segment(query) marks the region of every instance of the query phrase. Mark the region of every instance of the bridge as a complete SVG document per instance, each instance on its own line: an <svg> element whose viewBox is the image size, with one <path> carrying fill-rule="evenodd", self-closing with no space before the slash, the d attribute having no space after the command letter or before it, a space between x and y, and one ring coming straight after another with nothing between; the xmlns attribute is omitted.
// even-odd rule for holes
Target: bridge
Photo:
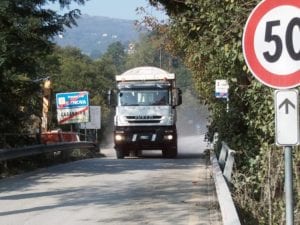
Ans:
<svg viewBox="0 0 300 225"><path fill-rule="evenodd" d="M192 136L182 136L179 140L179 156L175 159L166 159L161 157L161 152L151 151L144 152L142 157L131 157L120 160L116 159L114 150L111 145L101 146L101 157L87 159L46 167L0 180L0 207L1 225L40 224L71 224L129 224L183 224L194 225L198 224L231 225L240 224L230 193L209 143L205 142L203 135L194 135ZM83 148L92 148L89 143L81 143ZM62 150L63 146L57 146L57 150Z"/></svg>

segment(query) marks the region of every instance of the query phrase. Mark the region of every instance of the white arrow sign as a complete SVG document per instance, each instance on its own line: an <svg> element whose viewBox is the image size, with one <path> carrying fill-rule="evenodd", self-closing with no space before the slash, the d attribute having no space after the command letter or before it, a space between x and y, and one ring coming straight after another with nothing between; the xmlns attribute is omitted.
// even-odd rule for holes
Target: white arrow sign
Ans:
<svg viewBox="0 0 300 225"><path fill-rule="evenodd" d="M276 144L280 146L291 146L299 144L299 107L298 90L294 89L289 90L275 90L275 114L276 136Z"/></svg>

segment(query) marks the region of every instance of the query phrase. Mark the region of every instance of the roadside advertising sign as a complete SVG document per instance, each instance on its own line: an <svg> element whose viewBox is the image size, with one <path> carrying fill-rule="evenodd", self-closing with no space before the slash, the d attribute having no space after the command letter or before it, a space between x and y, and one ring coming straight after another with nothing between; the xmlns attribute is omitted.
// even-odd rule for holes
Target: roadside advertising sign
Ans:
<svg viewBox="0 0 300 225"><path fill-rule="evenodd" d="M59 124L83 123L89 121L89 93L85 91L84 91L79 92L59 93L56 94L57 119Z"/></svg>
<svg viewBox="0 0 300 225"><path fill-rule="evenodd" d="M228 98L228 93L229 85L227 80L216 80L215 85L215 97L218 98Z"/></svg>
<svg viewBox="0 0 300 225"><path fill-rule="evenodd" d="M82 123L80 125L80 129L101 129L101 107L99 106L90 106L90 122Z"/></svg>

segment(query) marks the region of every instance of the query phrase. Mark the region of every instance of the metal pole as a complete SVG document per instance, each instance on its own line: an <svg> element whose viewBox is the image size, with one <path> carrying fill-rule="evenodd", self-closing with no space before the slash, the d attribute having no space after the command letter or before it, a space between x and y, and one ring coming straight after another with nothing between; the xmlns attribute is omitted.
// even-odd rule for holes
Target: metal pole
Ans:
<svg viewBox="0 0 300 225"><path fill-rule="evenodd" d="M292 147L290 146L286 146L284 147L285 155L285 188L286 208L286 225L292 225L294 224L293 199L293 177L292 170L293 172L292 165Z"/></svg>
<svg viewBox="0 0 300 225"><path fill-rule="evenodd" d="M87 132L86 123L84 123L85 125L85 141L87 141Z"/></svg>
<svg viewBox="0 0 300 225"><path fill-rule="evenodd" d="M226 99L226 111L228 114L229 110L229 94Z"/></svg>

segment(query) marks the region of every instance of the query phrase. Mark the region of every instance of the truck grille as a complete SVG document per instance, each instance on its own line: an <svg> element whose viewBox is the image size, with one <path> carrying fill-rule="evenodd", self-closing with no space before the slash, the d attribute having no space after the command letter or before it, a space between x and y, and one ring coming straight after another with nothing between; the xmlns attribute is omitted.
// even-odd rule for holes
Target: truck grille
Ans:
<svg viewBox="0 0 300 225"><path fill-rule="evenodd" d="M160 123L160 122L162 118L162 116L142 116L138 115L140 116L128 116L126 117L129 124L130 123Z"/></svg>

